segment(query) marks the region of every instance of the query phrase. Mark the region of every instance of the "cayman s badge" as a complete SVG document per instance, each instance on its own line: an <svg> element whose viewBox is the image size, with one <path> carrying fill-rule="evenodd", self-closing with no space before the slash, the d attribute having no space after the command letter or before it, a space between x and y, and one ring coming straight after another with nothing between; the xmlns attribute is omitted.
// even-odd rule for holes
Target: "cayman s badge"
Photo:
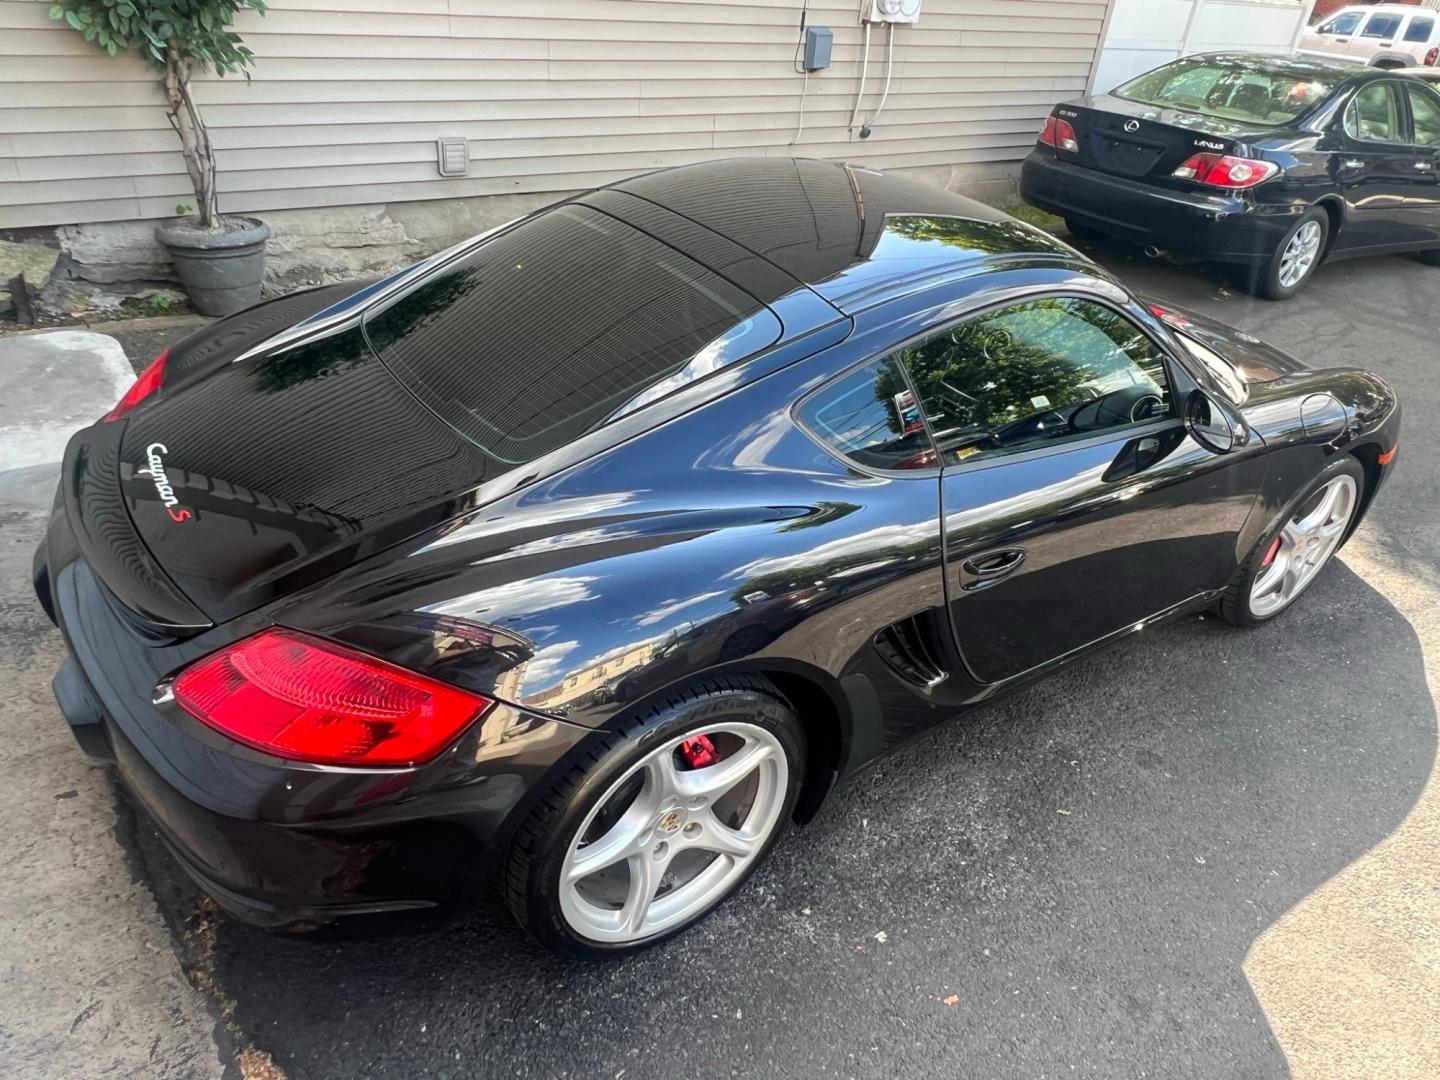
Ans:
<svg viewBox="0 0 1440 1080"><path fill-rule="evenodd" d="M188 508L181 506L167 475L164 465L162 455L168 453L168 449L163 443L155 442L146 447L147 468L138 470L137 475L148 475L154 484L158 494L172 520L183 523L193 518L193 512Z"/></svg>
<svg viewBox="0 0 1440 1080"><path fill-rule="evenodd" d="M1139 130L1140 124L1138 120L1130 119L1123 125L1125 132L1133 133Z"/></svg>

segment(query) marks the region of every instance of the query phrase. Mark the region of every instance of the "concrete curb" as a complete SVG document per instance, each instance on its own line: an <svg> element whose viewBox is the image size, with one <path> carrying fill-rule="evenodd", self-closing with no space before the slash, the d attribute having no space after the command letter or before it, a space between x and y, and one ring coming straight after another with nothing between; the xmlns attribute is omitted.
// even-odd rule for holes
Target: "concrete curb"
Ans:
<svg viewBox="0 0 1440 1080"><path fill-rule="evenodd" d="M13 337L23 337L58 331L81 330L110 334L128 332L139 332L189 326L198 328L209 324L215 320L210 317L193 313L180 315L107 320L91 322L79 319L75 322L29 328L0 329L0 340Z"/></svg>

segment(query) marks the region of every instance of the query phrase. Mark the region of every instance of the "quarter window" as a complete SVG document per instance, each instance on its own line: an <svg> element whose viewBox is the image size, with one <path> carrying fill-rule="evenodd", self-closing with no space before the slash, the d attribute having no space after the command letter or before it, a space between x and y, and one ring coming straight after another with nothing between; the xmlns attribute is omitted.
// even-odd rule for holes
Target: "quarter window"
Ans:
<svg viewBox="0 0 1440 1080"><path fill-rule="evenodd" d="M1417 86L1407 86L1409 96L1414 132L1415 143L1420 146L1432 148L1440 147L1440 98L1425 87Z"/></svg>
<svg viewBox="0 0 1440 1080"><path fill-rule="evenodd" d="M1369 38L1382 38L1393 39L1402 21L1402 16L1382 13L1376 13L1371 15L1362 32L1361 36Z"/></svg>
<svg viewBox="0 0 1440 1080"><path fill-rule="evenodd" d="M1168 383L1159 349L1141 329L1114 310L1089 300L1056 297L1026 302L985 313L894 354L905 366L917 391L943 464L950 464L1015 453L1092 436L1103 431L1149 422L1172 415Z"/></svg>
<svg viewBox="0 0 1440 1080"><path fill-rule="evenodd" d="M1434 27L1434 18L1413 15L1404 35L1404 41L1415 43L1428 43Z"/></svg>
<svg viewBox="0 0 1440 1080"><path fill-rule="evenodd" d="M1318 32L1324 34L1333 34L1340 35L1353 33L1359 25L1363 16L1363 12L1349 12L1336 17L1318 28Z"/></svg>
<svg viewBox="0 0 1440 1080"><path fill-rule="evenodd" d="M902 470L932 468L938 461L918 405L895 359L887 358L866 365L832 383L803 401L796 414L812 433L841 454L862 465L873 468Z"/></svg>
<svg viewBox="0 0 1440 1080"><path fill-rule="evenodd" d="M1359 91L1346 110L1344 121L1346 135L1361 141L1392 144L1404 142L1400 105L1396 84L1389 82L1369 83Z"/></svg>

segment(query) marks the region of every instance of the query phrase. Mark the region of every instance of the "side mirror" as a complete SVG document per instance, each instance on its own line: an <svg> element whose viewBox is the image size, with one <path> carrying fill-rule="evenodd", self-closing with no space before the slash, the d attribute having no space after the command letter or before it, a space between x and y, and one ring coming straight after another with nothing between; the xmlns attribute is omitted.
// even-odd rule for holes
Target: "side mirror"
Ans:
<svg viewBox="0 0 1440 1080"><path fill-rule="evenodd" d="M1237 434L1227 413L1202 390L1196 389L1187 397L1183 416L1184 424L1191 437L1202 446L1214 453L1223 454L1233 449L1237 442Z"/></svg>

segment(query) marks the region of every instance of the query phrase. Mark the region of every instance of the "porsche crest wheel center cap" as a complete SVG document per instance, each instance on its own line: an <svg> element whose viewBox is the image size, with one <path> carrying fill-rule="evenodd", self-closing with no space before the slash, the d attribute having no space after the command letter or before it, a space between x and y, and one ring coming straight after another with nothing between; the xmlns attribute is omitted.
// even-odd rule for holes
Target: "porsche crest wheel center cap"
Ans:
<svg viewBox="0 0 1440 1080"><path fill-rule="evenodd" d="M661 835L672 835L680 829L684 820L684 814L679 809L670 809L663 813L658 820L655 828L657 833Z"/></svg>

